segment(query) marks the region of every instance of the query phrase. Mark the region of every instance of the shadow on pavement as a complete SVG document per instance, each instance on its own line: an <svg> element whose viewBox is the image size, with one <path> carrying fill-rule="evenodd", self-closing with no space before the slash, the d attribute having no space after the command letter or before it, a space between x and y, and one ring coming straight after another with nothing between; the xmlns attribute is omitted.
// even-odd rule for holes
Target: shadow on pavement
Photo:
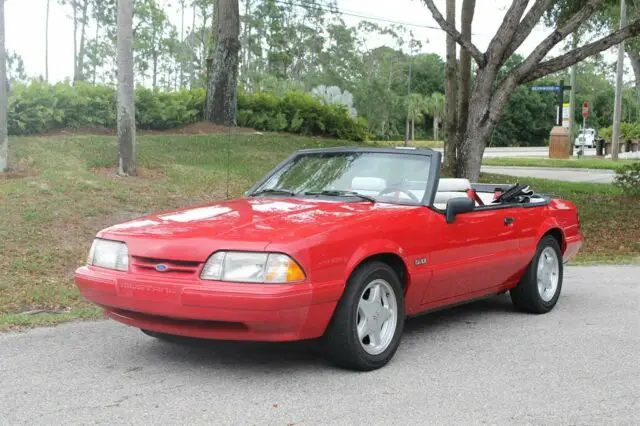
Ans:
<svg viewBox="0 0 640 426"><path fill-rule="evenodd" d="M329 363L324 357L321 340L277 343L207 340L174 336L163 339L157 339L141 334L139 339L146 339L145 343L137 347L141 356L155 358L156 362L177 362L210 367L221 366L239 367L248 371L263 371L267 373L313 367L325 369ZM516 314L508 296L503 295L435 312L407 320L405 327L405 335L416 339L429 339L429 334L450 332L452 327L465 326L469 324L481 323L489 315Z"/></svg>

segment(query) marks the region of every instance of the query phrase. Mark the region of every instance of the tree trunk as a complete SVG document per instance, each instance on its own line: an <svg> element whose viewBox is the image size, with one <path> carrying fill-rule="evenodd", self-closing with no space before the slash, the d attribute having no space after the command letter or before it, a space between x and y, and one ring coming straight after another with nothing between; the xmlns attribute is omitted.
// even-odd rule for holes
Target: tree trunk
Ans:
<svg viewBox="0 0 640 426"><path fill-rule="evenodd" d="M194 58L192 53L189 58L189 88L192 89L194 88L194 84L196 80L195 75ZM191 35L192 40L195 33L196 17L196 4L194 1L193 6L193 13L191 31L192 37Z"/></svg>
<svg viewBox="0 0 640 426"><path fill-rule="evenodd" d="M446 43L445 85L446 107L444 133L444 165L447 170L454 171L457 160L456 144L457 126L457 93L456 89L457 69L457 47L456 42L453 37L447 34ZM455 26L456 13L455 10L455 0L447 0L446 5L446 18L448 23Z"/></svg>
<svg viewBox="0 0 640 426"><path fill-rule="evenodd" d="M416 119L412 118L411 129L411 140L414 141L415 141L415 120Z"/></svg>
<svg viewBox="0 0 640 426"><path fill-rule="evenodd" d="M251 24L250 20L251 12L251 0L245 0L245 11L244 40L244 47L245 51L242 56L244 61L243 68L243 79L245 83L245 88L249 86L249 76L248 76L251 57L250 41L251 31Z"/></svg>
<svg viewBox="0 0 640 426"><path fill-rule="evenodd" d="M8 171L8 125L7 121L8 99L6 60L5 31L4 1L0 0L0 172L4 172Z"/></svg>
<svg viewBox="0 0 640 426"><path fill-rule="evenodd" d="M631 63L634 72L635 82L635 88L639 104L640 102L640 53L629 50L627 53Z"/></svg>
<svg viewBox="0 0 640 426"><path fill-rule="evenodd" d="M157 86L157 77L158 55L158 50L156 45L156 41L157 33L156 26L154 23L152 34L152 50L153 48L152 55L152 88L155 90Z"/></svg>
<svg viewBox="0 0 640 426"><path fill-rule="evenodd" d="M474 127L474 120L469 120L469 124L466 131L464 142L468 147L464 156L460 156L456 176L466 178L473 182L478 182L480 174L482 159L484 152L486 142L490 137L496 125L489 123L479 127Z"/></svg>
<svg viewBox="0 0 640 426"><path fill-rule="evenodd" d="M47 0L46 9L45 32L45 81L49 82L49 28L50 6L50 0Z"/></svg>
<svg viewBox="0 0 640 426"><path fill-rule="evenodd" d="M526 58L503 76L499 75L499 71L512 54L520 47L553 4L553 0L538 0L527 10L527 6L532 2L525 0L514 0L485 52L481 52L472 42L456 30L452 11L455 1L447 0L447 20L443 17L433 0L423 0L431 12L432 16L448 36L470 53L478 66L475 82L471 91L468 119L465 136L457 152L459 169L455 170L456 176L477 180L480 174L481 162L485 147L501 117L502 111L514 90L520 85L532 82L548 75L558 72L640 33L640 18L602 38L550 59L545 59L551 50L568 36L579 29L581 25L593 15L602 4L602 0L591 0L575 3L580 5L579 9L556 27L552 33L539 43ZM448 122L445 126L446 138L452 133L448 131L451 120L450 113L455 104L449 101L456 93L450 86L455 82L454 55L450 54L453 48L447 43L446 93L448 105L446 113ZM449 139L445 143L445 162L447 158Z"/></svg>
<svg viewBox="0 0 640 426"><path fill-rule="evenodd" d="M569 156L573 156L574 144L573 142L576 136L574 132L575 122L576 99L577 83L577 64L575 64L571 67L570 76L570 84L571 88L570 95L569 122L569 139L571 143L569 143L568 152ZM578 34L574 32L572 39L572 49L578 48Z"/></svg>
<svg viewBox="0 0 640 426"><path fill-rule="evenodd" d="M216 45L208 77L205 115L206 119L217 124L236 126L236 95L239 59L240 44L239 5L238 0L221 0L217 2L216 37Z"/></svg>
<svg viewBox="0 0 640 426"><path fill-rule="evenodd" d="M455 140L455 148L456 154L459 150L458 147L462 145L465 135L468 122L469 106L471 87L471 53L465 49L461 49L460 56L460 61L458 97L458 115L457 130ZM461 32L463 39L471 41L471 36L472 24L475 10L476 0L464 0L462 5L461 18ZM453 168L454 173L458 166L457 161Z"/></svg>
<svg viewBox="0 0 640 426"><path fill-rule="evenodd" d="M181 41L180 57L178 63L180 67L179 79L180 79L179 85L182 89L184 86L184 53L183 55L184 47L184 21L185 5L185 1L181 0L181 36L180 43Z"/></svg>
<svg viewBox="0 0 640 426"><path fill-rule="evenodd" d="M97 65L98 61L96 59L98 58L94 58L93 68L92 73L92 82L95 86L96 83L97 77ZM96 19L96 30L95 37L96 49L98 45L98 44L100 28L100 19Z"/></svg>
<svg viewBox="0 0 640 426"><path fill-rule="evenodd" d="M88 10L89 0L84 0L82 12L82 21L80 39L80 48L79 48L76 66L76 70L74 74L74 81L84 81L84 59L85 55L86 35L87 16Z"/></svg>
<svg viewBox="0 0 640 426"><path fill-rule="evenodd" d="M464 177L476 183L479 178L482 159L487 141L489 140L502 114L502 110L509 100L511 94L517 86L515 79L509 79L503 82L499 87L495 88L493 84L496 78L497 68L495 64L490 64L478 70L474 87L471 94L469 106L468 121L464 139L459 147L456 177Z"/></svg>
<svg viewBox="0 0 640 426"><path fill-rule="evenodd" d="M117 99L118 103L117 120L118 148L118 174L125 176L136 176L136 137L134 91L133 52L133 0L118 0L118 34L117 38L118 48L118 76Z"/></svg>
<svg viewBox="0 0 640 426"><path fill-rule="evenodd" d="M439 119L438 117L434 117L433 120L433 137L435 141L438 141L439 139Z"/></svg>
<svg viewBox="0 0 640 426"><path fill-rule="evenodd" d="M75 84L76 77L78 57L78 46L77 39L78 25L78 21L77 17L78 13L77 9L78 9L76 1L72 1L71 4L73 8L73 62L74 82Z"/></svg>

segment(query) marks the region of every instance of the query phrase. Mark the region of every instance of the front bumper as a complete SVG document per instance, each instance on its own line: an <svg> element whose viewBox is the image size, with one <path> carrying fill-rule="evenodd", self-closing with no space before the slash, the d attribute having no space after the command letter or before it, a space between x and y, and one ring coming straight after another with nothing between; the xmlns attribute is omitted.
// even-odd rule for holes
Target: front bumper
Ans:
<svg viewBox="0 0 640 426"><path fill-rule="evenodd" d="M344 288L344 282L338 281L321 283L284 285L208 282L199 280L139 275L109 270L91 266L85 266L76 270L74 276L75 282L81 293L88 300L103 307L107 316L120 322L136 327L158 332L201 338L229 340L283 341L308 339L321 336L326 328Z"/></svg>

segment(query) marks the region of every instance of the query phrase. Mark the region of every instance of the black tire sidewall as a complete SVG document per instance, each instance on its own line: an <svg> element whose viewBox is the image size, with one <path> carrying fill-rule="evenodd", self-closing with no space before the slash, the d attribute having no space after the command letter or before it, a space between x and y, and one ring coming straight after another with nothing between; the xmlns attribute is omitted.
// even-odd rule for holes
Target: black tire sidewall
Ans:
<svg viewBox="0 0 640 426"><path fill-rule="evenodd" d="M536 252L529 269L525 282L522 282L518 285L524 285L523 291L527 293L527 297L532 305L529 310L539 313L545 313L550 311L556 305L561 293L563 278L563 259L560 247L556 239L551 236L545 236L539 243ZM548 247L552 248L556 254L558 263L558 284L553 298L547 302L543 300L538 289L537 278L537 273L538 263L543 251Z"/></svg>
<svg viewBox="0 0 640 426"><path fill-rule="evenodd" d="M341 365L365 371L380 368L389 362L399 347L404 326L404 299L403 290L398 276L387 264L380 262L370 262L358 268L352 275L348 281L343 296L338 304L328 331L330 352L334 352L333 358ZM356 321L359 301L367 285L375 279L382 279L389 283L395 294L397 305L397 316L396 327L393 338L388 347L382 353L375 355L369 354L362 346L358 337ZM336 349L342 353L338 356L334 356Z"/></svg>

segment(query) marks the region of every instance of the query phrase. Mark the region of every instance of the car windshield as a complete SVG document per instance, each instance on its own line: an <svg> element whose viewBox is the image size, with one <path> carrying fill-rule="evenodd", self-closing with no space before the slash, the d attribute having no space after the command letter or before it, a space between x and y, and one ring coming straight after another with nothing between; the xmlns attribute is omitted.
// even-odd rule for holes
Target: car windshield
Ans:
<svg viewBox="0 0 640 426"><path fill-rule="evenodd" d="M430 156L400 153L355 152L304 153L295 157L253 191L251 195L267 194L272 195L276 194L302 196L325 196L358 197L372 201L377 201L408 204L421 204L427 186L430 166Z"/></svg>

